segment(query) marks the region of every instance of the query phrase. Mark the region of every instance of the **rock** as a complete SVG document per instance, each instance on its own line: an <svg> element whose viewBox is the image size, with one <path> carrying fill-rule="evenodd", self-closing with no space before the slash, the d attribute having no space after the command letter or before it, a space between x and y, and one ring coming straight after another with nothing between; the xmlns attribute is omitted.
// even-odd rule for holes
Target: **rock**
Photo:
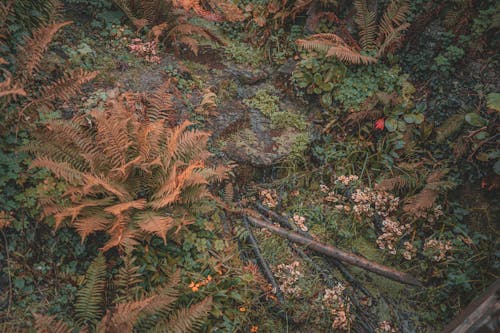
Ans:
<svg viewBox="0 0 500 333"><path fill-rule="evenodd" d="M248 85L253 85L259 82L267 79L269 75L266 72L262 70L249 70L237 68L228 68L228 71L234 75L241 84Z"/></svg>

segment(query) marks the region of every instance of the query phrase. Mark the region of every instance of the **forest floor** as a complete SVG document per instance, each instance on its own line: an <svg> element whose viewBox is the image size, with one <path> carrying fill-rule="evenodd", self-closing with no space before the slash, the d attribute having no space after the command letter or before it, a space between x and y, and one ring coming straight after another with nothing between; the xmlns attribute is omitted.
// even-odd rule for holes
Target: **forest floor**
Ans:
<svg viewBox="0 0 500 333"><path fill-rule="evenodd" d="M129 46L142 37L118 21L103 29L92 27L93 18L83 18L76 7L65 14L76 23L68 27L49 49L48 66L77 66L100 71L99 76L86 87L82 97L64 106L68 117L97 108L104 108L107 101L126 91L146 93L165 88L172 94L178 122L189 119L196 127L212 132L210 147L215 160L237 164L231 184L218 191L229 202L258 211L270 210L289 221L295 230L325 244L329 244L376 262L410 273L419 272L419 278L442 274L429 268L427 258L419 257L410 262L399 261L376 245L377 237L370 222L345 217L344 213L355 205L347 199L352 191L366 191L375 184L363 167L358 179L348 180L330 175L337 161L302 169L303 161L312 159L303 147L309 145L311 133L321 133L325 126L320 104L296 96L290 80L296 61L291 59L277 66L270 66L263 61L252 64L244 60L232 61L223 47L203 46L197 56L185 50L178 55L161 51L159 61L149 62L131 52ZM224 221L236 235L253 233L262 255L283 288L284 300L279 300L267 289L266 298L260 298L249 317L264 332L322 332L332 329L327 319L323 294L327 288L336 298L337 310L346 316L345 322L352 330L373 332L385 325L396 327L403 332L433 332L452 319L450 315L466 305L432 300L439 287L432 288L408 286L352 266L338 262L292 243L264 229L248 229L239 217L222 214ZM481 223L476 227L484 234L498 234L494 216L499 216L498 198L480 189L477 183L465 183L449 195L473 212L467 218L470 223ZM241 258L254 262L251 246L240 244ZM286 111L277 118L273 108ZM265 290L268 283L254 280ZM267 114L260 102L272 108ZM484 278L485 285L492 280L492 275ZM469 290L470 297L477 291Z"/></svg>

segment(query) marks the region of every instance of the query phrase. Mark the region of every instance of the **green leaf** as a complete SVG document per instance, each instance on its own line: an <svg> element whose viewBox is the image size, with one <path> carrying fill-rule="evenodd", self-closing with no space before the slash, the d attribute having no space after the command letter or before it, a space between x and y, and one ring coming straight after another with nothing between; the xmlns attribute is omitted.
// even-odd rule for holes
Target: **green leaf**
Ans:
<svg viewBox="0 0 500 333"><path fill-rule="evenodd" d="M390 132L394 132L398 127L398 123L397 119L391 118L390 118L385 121L385 128Z"/></svg>
<svg viewBox="0 0 500 333"><path fill-rule="evenodd" d="M499 175L500 175L500 160L497 160L494 165L493 168L494 172Z"/></svg>
<svg viewBox="0 0 500 333"><path fill-rule="evenodd" d="M480 127L484 126L488 124L488 121L477 114L478 113L470 112L472 113L467 113L465 116L465 121L471 125L476 127Z"/></svg>
<svg viewBox="0 0 500 333"><path fill-rule="evenodd" d="M409 124L415 123L416 122L415 115L413 114L405 114L403 117L404 121Z"/></svg>
<svg viewBox="0 0 500 333"><path fill-rule="evenodd" d="M422 123L425 119L424 115L419 113L420 114L415 114L414 116L415 120L415 124L417 124L417 125Z"/></svg>
<svg viewBox="0 0 500 333"><path fill-rule="evenodd" d="M328 94L323 94L321 98L321 104L324 106L331 106L332 102L332 98L331 94L327 93Z"/></svg>
<svg viewBox="0 0 500 333"><path fill-rule="evenodd" d="M487 95L487 104L488 108L496 110L496 111L500 112L500 93L491 93Z"/></svg>

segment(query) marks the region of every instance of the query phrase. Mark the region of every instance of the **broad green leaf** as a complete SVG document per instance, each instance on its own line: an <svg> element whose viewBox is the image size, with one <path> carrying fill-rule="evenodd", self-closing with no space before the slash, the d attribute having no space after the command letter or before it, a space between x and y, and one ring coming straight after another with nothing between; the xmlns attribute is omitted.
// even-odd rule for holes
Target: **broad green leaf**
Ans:
<svg viewBox="0 0 500 333"><path fill-rule="evenodd" d="M465 116L465 121L471 125L477 127L479 127L484 126L488 124L487 120L486 120L477 114L478 113L470 112L472 113L467 113Z"/></svg>

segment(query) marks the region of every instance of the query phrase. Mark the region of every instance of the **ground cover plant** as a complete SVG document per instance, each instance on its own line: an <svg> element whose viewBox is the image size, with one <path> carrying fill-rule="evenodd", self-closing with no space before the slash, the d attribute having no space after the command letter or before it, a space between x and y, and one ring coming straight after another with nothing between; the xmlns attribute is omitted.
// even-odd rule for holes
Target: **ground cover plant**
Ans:
<svg viewBox="0 0 500 333"><path fill-rule="evenodd" d="M498 246L500 171L498 50L499 5L496 1L372 0L242 0L132 0L2 0L0 10L0 332L439 332L481 293L498 280L500 250Z"/></svg>

